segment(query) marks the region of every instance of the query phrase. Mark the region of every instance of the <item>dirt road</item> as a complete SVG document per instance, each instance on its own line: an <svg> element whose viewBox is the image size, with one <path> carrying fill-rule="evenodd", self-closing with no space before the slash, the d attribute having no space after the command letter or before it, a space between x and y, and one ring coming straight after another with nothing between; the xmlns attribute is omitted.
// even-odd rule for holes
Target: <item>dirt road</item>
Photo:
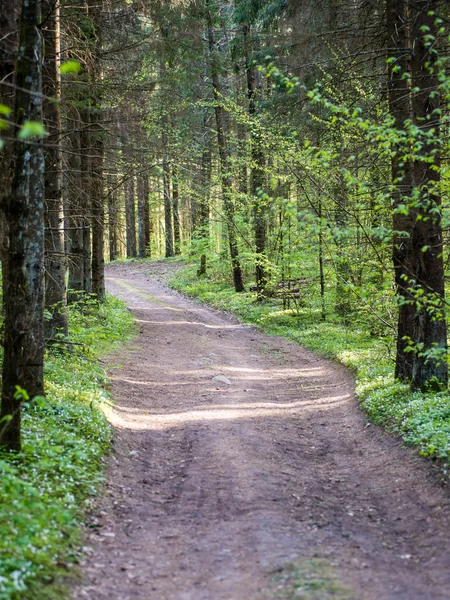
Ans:
<svg viewBox="0 0 450 600"><path fill-rule="evenodd" d="M438 600L450 598L450 506L448 489L441 486L432 466L379 429L368 425L354 398L352 377L345 369L282 339L269 337L228 317L177 295L151 277L152 265L110 265L107 272L108 291L124 299L135 315L140 329L138 340L112 361L123 366L112 371L113 393L117 406L109 416L116 429L113 457L109 461L107 491L96 513L86 544L92 548L85 562L83 584L76 588L72 597L98 600L264 600L274 598L392 600ZM311 565L320 565L317 583L311 582ZM304 575L294 575L294 563ZM294 577L300 587L293 592Z"/></svg>

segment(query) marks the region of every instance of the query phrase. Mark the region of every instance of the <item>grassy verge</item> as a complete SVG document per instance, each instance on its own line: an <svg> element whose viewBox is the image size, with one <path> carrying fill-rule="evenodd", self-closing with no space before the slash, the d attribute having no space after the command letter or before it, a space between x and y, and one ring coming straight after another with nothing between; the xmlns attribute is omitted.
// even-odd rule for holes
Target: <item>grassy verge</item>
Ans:
<svg viewBox="0 0 450 600"><path fill-rule="evenodd" d="M172 287L216 308L233 312L245 323L256 325L267 333L287 337L325 356L336 359L353 370L356 375L358 396L363 407L373 422L401 435L408 444L417 446L422 454L439 460L443 473L447 474L450 457L450 396L447 392L426 394L417 392L411 393L407 386L393 380L393 360L391 354L392 340L383 340L372 337L369 332L362 329L346 327L338 322L323 322L320 318L320 308L302 307L295 311L282 309L279 300L256 301L254 293L236 294L230 286L207 279L198 279L195 266L188 266L177 274L168 282Z"/></svg>
<svg viewBox="0 0 450 600"><path fill-rule="evenodd" d="M84 511L97 491L102 480L103 456L110 446L111 429L101 410L102 403L108 399L106 374L98 362L99 357L119 342L131 336L134 330L132 316L118 300L109 297L99 309L94 304L81 310L71 310L70 317L71 340L75 341L71 353L65 348L54 348L48 354L46 365L46 401L24 407L23 427L24 437L23 450L19 457L0 455L0 600L33 600L65 597L63 581L67 574L67 567L77 561L77 548Z"/></svg>

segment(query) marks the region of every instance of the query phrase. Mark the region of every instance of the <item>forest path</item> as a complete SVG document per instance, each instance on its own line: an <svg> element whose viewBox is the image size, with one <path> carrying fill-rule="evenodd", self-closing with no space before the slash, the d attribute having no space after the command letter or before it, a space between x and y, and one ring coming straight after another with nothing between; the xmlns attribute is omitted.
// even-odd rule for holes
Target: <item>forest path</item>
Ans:
<svg viewBox="0 0 450 600"><path fill-rule="evenodd" d="M284 339L269 337L226 316L174 293L151 276L161 265L138 263L109 265L107 269L107 288L130 305L141 331L135 343L113 359L123 367L112 371L112 392L117 405L109 416L116 429L114 452L109 462L106 494L100 502L85 545L92 547L84 566L83 584L74 590L74 598L97 600L258 600L277 598L380 600L434 600L450 598L449 497L430 465L376 427L368 426L355 401L353 379L346 370ZM291 594L288 562L295 561L309 571L301 559L321 557L331 566L318 574L323 579ZM331 569L349 589L348 594L327 580Z"/></svg>

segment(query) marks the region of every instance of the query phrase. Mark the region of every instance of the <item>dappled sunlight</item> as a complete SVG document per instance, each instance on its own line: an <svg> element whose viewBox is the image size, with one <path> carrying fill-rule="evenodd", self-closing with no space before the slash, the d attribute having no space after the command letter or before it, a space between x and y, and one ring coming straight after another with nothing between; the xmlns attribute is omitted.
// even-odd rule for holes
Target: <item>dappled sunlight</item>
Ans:
<svg viewBox="0 0 450 600"><path fill-rule="evenodd" d="M335 396L329 396L317 399L313 402L309 400L298 400L288 403L270 403L265 402L247 403L232 405L228 404L215 406L196 407L188 411L172 412L154 412L132 409L125 407L114 407L108 406L104 409L108 419L113 426L124 429L161 431L193 424L199 424L203 422L218 421L236 421L244 419L284 418L290 418L295 414L300 415L307 411L325 411L345 403L351 398L349 394Z"/></svg>
<svg viewBox="0 0 450 600"><path fill-rule="evenodd" d="M326 375L326 370L322 367L317 367L297 369L288 368L284 369L257 369L244 367L226 366L221 366L220 369L229 373L250 372L263 374L267 380L269 372L271 380L275 374L276 379L283 379L303 377L321 377ZM239 375L235 375L236 379L240 379Z"/></svg>
<svg viewBox="0 0 450 600"><path fill-rule="evenodd" d="M325 369L319 367L315 367L310 369L302 369L269 370L228 366L221 365L214 374L205 373L205 371L200 369L175 370L171 371L172 381L141 380L132 378L125 378L120 374L111 376L112 381L124 381L136 385L154 387L169 387L198 385L202 383L212 385L215 390L218 384L214 381L214 376L221 373L225 373L230 377L231 384L230 388L226 387L227 392L233 389L233 383L246 383L250 384L263 382L267 386L272 386L276 385L278 380L285 381L291 379L296 380L292 382L295 386L299 386L298 378L318 378L323 377L326 373ZM206 365L211 370L211 364ZM305 385L300 387L307 389ZM186 381L187 376L190 380ZM197 361L201 361L200 357Z"/></svg>
<svg viewBox="0 0 450 600"><path fill-rule="evenodd" d="M249 328L250 327L239 324L229 325L212 325L204 323L198 322L194 322L182 320L170 321L152 321L139 319L135 319L137 323L145 323L153 325L158 325L177 326L182 325L195 326L199 326L204 327L210 329L216 329L220 330L224 329L233 330L240 329Z"/></svg>

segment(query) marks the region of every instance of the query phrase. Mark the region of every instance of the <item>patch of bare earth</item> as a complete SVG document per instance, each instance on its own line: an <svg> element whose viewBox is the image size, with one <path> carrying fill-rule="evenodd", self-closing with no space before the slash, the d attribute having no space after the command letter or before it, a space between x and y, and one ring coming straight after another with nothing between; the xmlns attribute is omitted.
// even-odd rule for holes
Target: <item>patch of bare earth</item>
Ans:
<svg viewBox="0 0 450 600"><path fill-rule="evenodd" d="M282 597L310 598L306 593L290 594L279 576L290 562L315 558L325 559L341 582L351 589L351 599L439 600L450 597L449 496L430 465L377 428L368 425L354 398L354 383L347 370L283 339L268 337L228 317L177 295L152 278L152 265L117 265L107 267L107 289L126 301L136 317L141 332L135 344L114 359L124 367L112 371L113 395L117 404L109 416L116 429L113 455L109 460L107 488L85 543L91 548L84 565L83 583L73 591L73 598L102 600L258 600ZM313 598L334 597L326 592Z"/></svg>

